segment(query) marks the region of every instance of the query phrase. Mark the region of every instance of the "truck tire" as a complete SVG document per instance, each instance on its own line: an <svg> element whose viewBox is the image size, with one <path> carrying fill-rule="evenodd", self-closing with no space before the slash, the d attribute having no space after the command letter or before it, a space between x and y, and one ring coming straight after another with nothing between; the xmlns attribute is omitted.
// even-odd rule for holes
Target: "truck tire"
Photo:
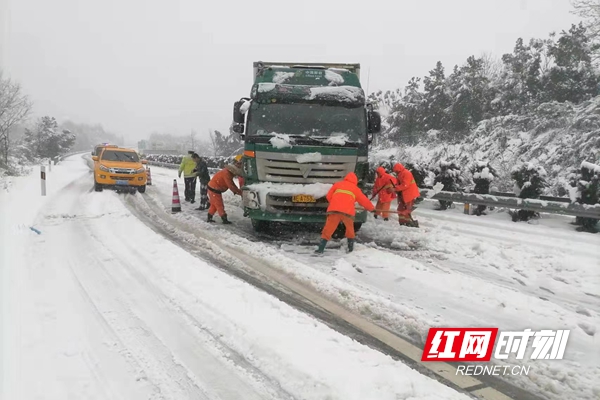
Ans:
<svg viewBox="0 0 600 400"><path fill-rule="evenodd" d="M139 193L145 193L146 189L146 185L142 185L144 186L139 186L137 189Z"/></svg>
<svg viewBox="0 0 600 400"><path fill-rule="evenodd" d="M96 192L100 192L103 191L103 188L101 184L98 184L95 180L94 183L94 189Z"/></svg>
<svg viewBox="0 0 600 400"><path fill-rule="evenodd" d="M270 221L263 220L251 219L252 225L255 232L260 233L267 233L271 230L271 225Z"/></svg>

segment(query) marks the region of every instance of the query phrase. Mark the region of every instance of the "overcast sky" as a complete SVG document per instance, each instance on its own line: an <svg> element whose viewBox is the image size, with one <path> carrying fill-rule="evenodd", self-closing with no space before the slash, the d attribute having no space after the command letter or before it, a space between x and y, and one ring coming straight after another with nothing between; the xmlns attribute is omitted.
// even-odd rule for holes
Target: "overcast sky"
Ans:
<svg viewBox="0 0 600 400"><path fill-rule="evenodd" d="M366 88L368 75L369 91L392 89L404 86L411 76L424 76L440 59L448 71L471 55L488 52L498 56L511 51L517 38L546 37L549 32L566 29L578 19L570 13L569 0L343 0L298 1L116 0L0 0L0 66L21 83L34 102L36 115L49 114L60 120L69 118L77 122L102 123L106 128L133 140L146 137L153 131L187 134L193 129L204 135L209 128L228 131L233 101L249 94L252 81L252 61L361 62L361 79Z"/></svg>

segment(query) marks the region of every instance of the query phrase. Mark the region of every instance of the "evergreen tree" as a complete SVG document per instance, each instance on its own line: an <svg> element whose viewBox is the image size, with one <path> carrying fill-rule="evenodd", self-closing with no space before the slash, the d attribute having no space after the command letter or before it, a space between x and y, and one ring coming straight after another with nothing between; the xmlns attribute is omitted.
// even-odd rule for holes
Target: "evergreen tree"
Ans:
<svg viewBox="0 0 600 400"><path fill-rule="evenodd" d="M548 185L545 179L547 174L544 168L533 163L527 162L513 168L510 175L515 182L515 190L517 193L519 198L526 199L538 199ZM527 221L537 215L535 211L519 210L517 214L513 214L513 221Z"/></svg>
<svg viewBox="0 0 600 400"><path fill-rule="evenodd" d="M472 173L474 184L474 193L481 194L489 194L490 186L491 183L498 175L495 169L488 162L482 161L476 161L470 168L470 172ZM482 205L478 205L475 212L476 215L482 215L486 208L486 206Z"/></svg>
<svg viewBox="0 0 600 400"><path fill-rule="evenodd" d="M436 175L433 183L443 183L443 191L457 192L463 182L463 180L460 167L456 163L443 160L439 162L434 171ZM440 206L440 210L445 210L452 205L452 202L439 200Z"/></svg>
<svg viewBox="0 0 600 400"><path fill-rule="evenodd" d="M447 108L451 105L451 101L450 97L447 93L445 85L446 81L444 73L444 68L441 62L438 61L435 68L429 72L429 76L424 78L423 121L423 127L425 131L432 129L439 130L444 128L448 118Z"/></svg>
<svg viewBox="0 0 600 400"><path fill-rule="evenodd" d="M583 162L580 170L576 174L572 174L570 185L575 189L574 202L578 204L585 204L592 205L600 203L600 165L596 165L588 162ZM582 230L592 232L596 232L597 230L598 219L590 218L577 217L576 222L582 226Z"/></svg>
<svg viewBox="0 0 600 400"><path fill-rule="evenodd" d="M599 44L593 44L591 39L587 34L586 29L581 23L577 25L572 25L568 32L563 31L558 40L549 46L548 53L553 59L555 65L550 68L543 78L544 100L562 102L569 101L577 104L598 94L598 86L600 82L600 77L592 64L592 54L600 48Z"/></svg>
<svg viewBox="0 0 600 400"><path fill-rule="evenodd" d="M75 143L75 135L67 129L62 130L58 129L58 125L54 117L44 116L38 120L32 129L28 128L25 131L25 141L35 156L43 158L53 158L68 152Z"/></svg>

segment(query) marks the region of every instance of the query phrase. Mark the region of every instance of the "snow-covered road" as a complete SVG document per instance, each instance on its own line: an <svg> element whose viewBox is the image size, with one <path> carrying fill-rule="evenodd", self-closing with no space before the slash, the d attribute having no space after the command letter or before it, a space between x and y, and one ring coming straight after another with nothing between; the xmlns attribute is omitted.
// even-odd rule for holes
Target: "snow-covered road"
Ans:
<svg viewBox="0 0 600 400"><path fill-rule="evenodd" d="M433 202L424 202L416 212L422 228L418 230L400 227L394 223L370 219L357 236L360 242L353 254L344 254L345 244L329 243L326 257L314 258L312 252L318 240L318 232L280 232L270 236L254 234L249 221L242 216L239 198L226 194L227 211L234 226L210 225L204 222L206 213L193 210L194 205L183 203L183 212L174 217L179 225L190 227L238 248L246 254L257 257L319 291L348 308L420 344L431 326L494 326L506 331L527 329L571 329L565 360L525 362L512 359L506 361L511 365L522 363L533 366L529 376L510 376L507 380L534 393L540 393L549 398L596 399L600 394L600 345L596 338L600 322L600 236L575 232L569 218L545 215L537 224L512 223L505 212L495 212L483 217L463 215L459 209L442 212L433 210ZM140 198L134 199L138 206L147 203L169 211L172 184L176 171L152 167L154 186L149 189L144 201Z"/></svg>
<svg viewBox="0 0 600 400"><path fill-rule="evenodd" d="M220 271L150 229L125 206L140 206L170 189L159 186L150 187L151 196L121 195L111 191L92 192L92 178L85 161L78 155L54 167L48 178L48 197L39 197L39 181L35 175L5 181L0 189L1 297L1 399L8 399L316 399L458 399L467 397L411 369L404 364L358 343L269 295ZM247 251L258 251L262 248L244 247L245 240L219 227L205 227L237 239ZM286 259L286 252L269 244L266 258L272 257L276 249ZM201 230L206 224L190 219Z"/></svg>

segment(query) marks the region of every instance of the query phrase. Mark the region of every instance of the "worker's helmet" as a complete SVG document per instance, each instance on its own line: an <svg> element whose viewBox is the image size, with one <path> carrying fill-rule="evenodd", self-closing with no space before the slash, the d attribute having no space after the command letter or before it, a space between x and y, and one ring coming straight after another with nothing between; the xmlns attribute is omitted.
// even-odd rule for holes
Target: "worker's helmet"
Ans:
<svg viewBox="0 0 600 400"><path fill-rule="evenodd" d="M234 159L236 163L237 162L240 162L243 156L242 154L238 154L240 155L236 155Z"/></svg>

